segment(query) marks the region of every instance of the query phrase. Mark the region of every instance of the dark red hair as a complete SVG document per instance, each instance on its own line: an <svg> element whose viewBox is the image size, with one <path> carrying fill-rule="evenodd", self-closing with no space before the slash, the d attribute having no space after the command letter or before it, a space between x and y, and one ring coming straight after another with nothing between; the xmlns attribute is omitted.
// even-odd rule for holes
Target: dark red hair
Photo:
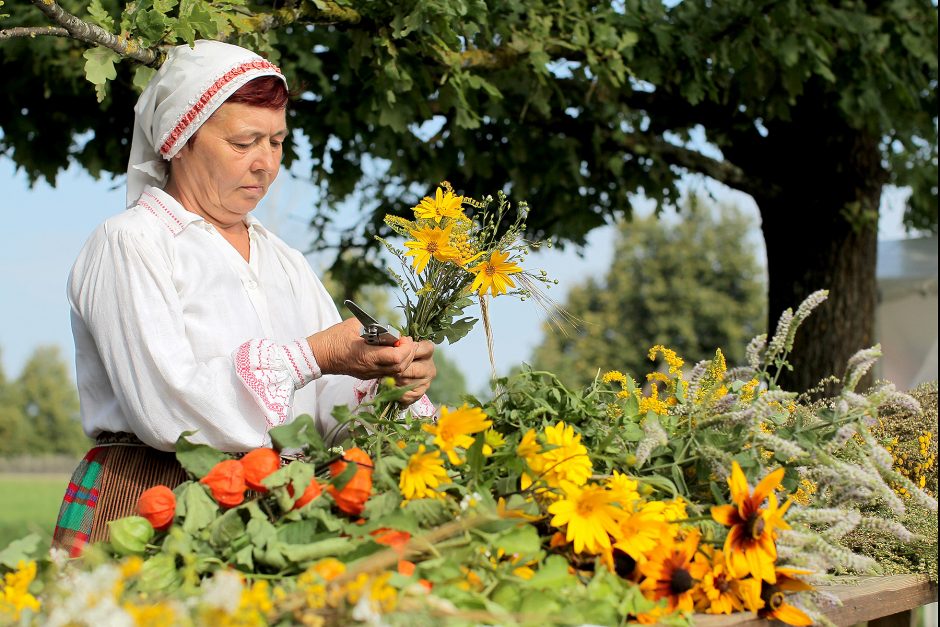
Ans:
<svg viewBox="0 0 940 627"><path fill-rule="evenodd" d="M277 110L286 108L288 101L288 91L282 79L276 76L269 76L257 77L248 82L236 91L227 99L226 103L244 104L254 106Z"/></svg>

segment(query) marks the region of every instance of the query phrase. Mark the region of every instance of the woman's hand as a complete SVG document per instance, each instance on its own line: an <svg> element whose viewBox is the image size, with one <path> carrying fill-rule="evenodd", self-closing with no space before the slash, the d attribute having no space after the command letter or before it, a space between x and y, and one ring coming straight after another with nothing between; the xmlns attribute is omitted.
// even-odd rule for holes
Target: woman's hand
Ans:
<svg viewBox="0 0 940 627"><path fill-rule="evenodd" d="M415 342L408 337L403 337L397 346L380 346L367 344L359 335L361 324L353 317L342 322L306 338L323 374L343 374L366 380L392 376L399 386L416 386L406 393L401 402L407 404L415 402L425 393L436 373L433 358L434 344L428 341Z"/></svg>

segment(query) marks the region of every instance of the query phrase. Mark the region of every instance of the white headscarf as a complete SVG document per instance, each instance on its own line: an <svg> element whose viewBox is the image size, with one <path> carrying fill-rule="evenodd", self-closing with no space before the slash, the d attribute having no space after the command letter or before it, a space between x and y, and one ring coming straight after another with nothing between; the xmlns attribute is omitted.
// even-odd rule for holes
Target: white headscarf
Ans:
<svg viewBox="0 0 940 627"><path fill-rule="evenodd" d="M127 208L135 205L147 184L162 188L168 179L169 161L195 132L228 97L250 80L268 75L283 77L278 68L255 53L237 46L216 41L198 40L193 48L183 45L171 49L166 60L141 95L135 107L135 123L127 174Z"/></svg>

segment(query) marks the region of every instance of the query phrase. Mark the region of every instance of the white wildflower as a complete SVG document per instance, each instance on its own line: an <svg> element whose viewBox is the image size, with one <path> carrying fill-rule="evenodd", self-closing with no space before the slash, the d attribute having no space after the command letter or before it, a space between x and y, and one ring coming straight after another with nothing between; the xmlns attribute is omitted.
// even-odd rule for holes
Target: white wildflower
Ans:
<svg viewBox="0 0 940 627"><path fill-rule="evenodd" d="M781 315L777 325L776 331L770 342L767 352L768 358L774 358L783 354L786 349L787 340L793 319L793 312L788 307Z"/></svg>
<svg viewBox="0 0 940 627"><path fill-rule="evenodd" d="M219 609L229 614L234 614L238 609L243 588L242 578L231 570L219 570L208 580L202 584L202 602L211 607Z"/></svg>
<svg viewBox="0 0 940 627"><path fill-rule="evenodd" d="M748 365L750 367L756 370L759 369L761 362L761 354L766 346L767 334L760 334L752 339L747 346L745 353Z"/></svg>

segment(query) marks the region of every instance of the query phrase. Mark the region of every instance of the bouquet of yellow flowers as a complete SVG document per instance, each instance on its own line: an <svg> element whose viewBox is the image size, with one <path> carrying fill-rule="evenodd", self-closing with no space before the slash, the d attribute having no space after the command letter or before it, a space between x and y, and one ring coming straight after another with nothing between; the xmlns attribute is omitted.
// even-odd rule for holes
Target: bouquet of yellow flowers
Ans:
<svg viewBox="0 0 940 627"><path fill-rule="evenodd" d="M542 242L528 242L523 237L528 206L523 200L514 209L503 192L479 200L457 195L450 183L443 181L432 197L425 197L414 209L414 220L392 215L386 215L385 224L406 239L402 250L383 238L378 238L402 264L404 275L392 273L402 292L401 306L404 312L405 323L402 331L416 340L428 339L436 343L457 341L471 330L477 319L463 314L473 302L473 296L477 295L484 317L486 311L485 296L514 295L524 298L533 297L543 305L546 301L539 288L538 283L547 285L551 282L544 271L536 273L525 270L520 264L529 251L540 247Z"/></svg>

